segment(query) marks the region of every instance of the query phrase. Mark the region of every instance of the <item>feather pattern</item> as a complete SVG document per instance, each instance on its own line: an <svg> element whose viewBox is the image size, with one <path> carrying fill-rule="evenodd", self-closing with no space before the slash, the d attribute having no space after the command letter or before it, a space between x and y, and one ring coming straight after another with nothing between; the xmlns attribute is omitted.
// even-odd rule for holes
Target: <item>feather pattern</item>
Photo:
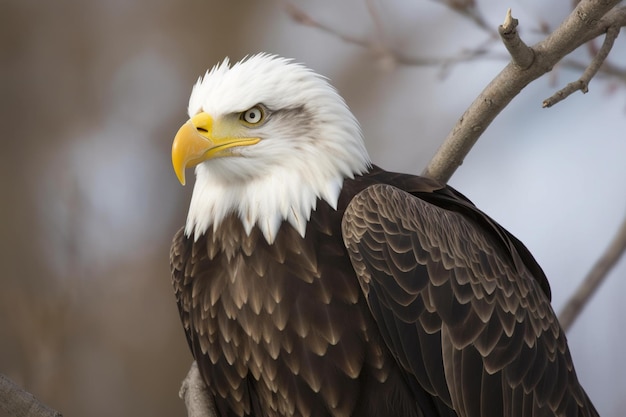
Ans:
<svg viewBox="0 0 626 417"><path fill-rule="evenodd" d="M425 199L423 193L397 187L389 183L370 186L352 200L343 219L343 237L371 310L380 328L389 329L382 333L388 347L397 356L399 364L430 393L440 398L460 416L596 416L596 412L577 380L564 334L550 305L549 296L543 289L547 284L543 275L533 276L538 267L525 248L494 222L465 201L459 199L456 208L449 196L437 196L437 191Z"/></svg>
<svg viewBox="0 0 626 417"><path fill-rule="evenodd" d="M420 411L390 353L385 347L365 301L340 236L341 213L320 200L307 227L306 240L287 222L283 223L271 245L264 239L261 231L255 227L249 235L236 215L226 218L214 232L209 231L198 239L186 236L182 229L175 237L171 253L173 282L182 320L192 352L223 416L256 415L254 409L262 410L262 416L352 416L396 415L409 416L434 415ZM380 396L369 398L370 392L381 392Z"/></svg>
<svg viewBox="0 0 626 417"><path fill-rule="evenodd" d="M550 306L546 278L525 247L453 189L423 178L385 172L375 167L368 173L345 182L336 210L320 199L307 225L306 239L286 221L281 226L271 246L256 226L248 235L237 216L227 217L218 228L197 238L178 232L171 253L173 281L182 320L192 352L215 399L221 416L447 416L451 417L524 416L594 416L598 415L577 381L565 339Z"/></svg>

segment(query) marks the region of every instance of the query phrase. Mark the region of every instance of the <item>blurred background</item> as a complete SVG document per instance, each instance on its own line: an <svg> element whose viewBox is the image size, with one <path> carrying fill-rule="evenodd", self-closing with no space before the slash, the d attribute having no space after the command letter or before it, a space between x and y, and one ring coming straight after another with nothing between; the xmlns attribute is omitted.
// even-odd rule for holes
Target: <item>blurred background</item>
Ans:
<svg viewBox="0 0 626 417"><path fill-rule="evenodd" d="M66 416L185 416L177 391L191 361L170 285L168 250L172 236L184 221L192 187L181 187L171 169L170 148L174 134L185 119L190 88L200 74L228 55L233 61L260 50L292 57L330 78L362 124L368 148L375 163L389 170L419 173L471 101L507 63L502 45L477 23L436 1L299 1L294 3L309 17L347 35L372 43L366 49L292 18L293 9L278 1L156 0L60 1L6 0L0 1L0 196L0 371ZM623 80L597 77L586 96L578 93L550 109L541 109L541 101L581 74L573 65L562 65L524 90L490 127L450 182L527 244L551 280L555 310L560 309L609 242L626 213L626 89ZM568 334L580 379L603 417L618 417L626 407L626 362L622 361L626 335L626 262L622 259ZM531 44L543 38L542 31L555 27L570 12L571 2L477 0L476 6L489 30L496 30L509 6L520 20L522 37ZM413 57L430 57L439 62L483 49L488 53L465 62L444 65L410 66L398 64L388 53L391 48ZM613 65L626 66L624 39L618 39L610 58ZM589 63L588 49L582 48L571 56L577 63Z"/></svg>

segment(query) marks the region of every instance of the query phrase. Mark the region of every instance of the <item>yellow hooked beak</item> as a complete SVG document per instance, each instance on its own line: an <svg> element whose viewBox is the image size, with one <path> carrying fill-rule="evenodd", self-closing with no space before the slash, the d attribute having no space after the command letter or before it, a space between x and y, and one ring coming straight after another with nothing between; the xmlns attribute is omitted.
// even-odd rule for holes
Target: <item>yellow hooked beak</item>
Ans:
<svg viewBox="0 0 626 417"><path fill-rule="evenodd" d="M261 138L247 137L238 137L233 135L236 127L230 125L231 120L226 119L218 125L208 113L201 112L190 119L178 130L172 145L172 162L175 173L181 184L185 186L185 169L196 165L204 161L215 157L233 155L226 150L235 147L253 145L259 142Z"/></svg>

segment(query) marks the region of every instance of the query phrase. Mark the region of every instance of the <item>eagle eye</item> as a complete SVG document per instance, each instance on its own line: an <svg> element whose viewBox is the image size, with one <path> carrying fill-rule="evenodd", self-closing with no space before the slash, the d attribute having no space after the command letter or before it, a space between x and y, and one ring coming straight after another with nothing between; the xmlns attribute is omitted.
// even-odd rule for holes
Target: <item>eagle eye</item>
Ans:
<svg viewBox="0 0 626 417"><path fill-rule="evenodd" d="M241 120L251 125L255 125L259 123L264 119L265 115L264 111L261 106L257 105L241 113Z"/></svg>

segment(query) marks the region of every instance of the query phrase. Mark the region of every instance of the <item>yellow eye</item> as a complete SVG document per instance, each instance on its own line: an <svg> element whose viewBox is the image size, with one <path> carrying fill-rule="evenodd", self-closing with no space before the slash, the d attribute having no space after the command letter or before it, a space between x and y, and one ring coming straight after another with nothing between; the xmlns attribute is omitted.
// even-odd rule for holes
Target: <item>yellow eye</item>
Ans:
<svg viewBox="0 0 626 417"><path fill-rule="evenodd" d="M255 106L241 113L241 119L247 123L252 124L258 124L263 120L264 116L264 112L260 106Z"/></svg>

